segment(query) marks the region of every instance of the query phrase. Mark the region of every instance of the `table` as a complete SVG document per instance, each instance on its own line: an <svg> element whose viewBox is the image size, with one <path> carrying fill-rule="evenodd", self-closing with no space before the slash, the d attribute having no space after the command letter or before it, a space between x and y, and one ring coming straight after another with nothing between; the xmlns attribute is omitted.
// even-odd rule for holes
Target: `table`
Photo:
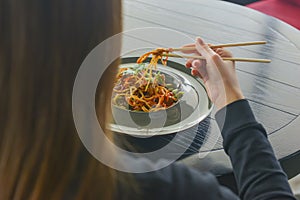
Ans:
<svg viewBox="0 0 300 200"><path fill-rule="evenodd" d="M123 18L125 31L136 29L125 33L123 40L123 47L130 48L168 46L176 47L187 43L191 43L196 36L200 36L210 43L214 44L247 41L266 40L269 44L249 47L235 47L230 50L238 57L266 58L273 60L271 64L251 63L237 63L237 72L244 94L249 101L257 119L265 126L276 155L289 178L293 177L300 172L300 117L300 32L292 27L276 19L245 7L222 1L212 0L126 0L122 3L124 11ZM208 144L194 147L186 158L181 161L201 170L210 170L218 176L221 183L228 184L233 181L231 166L229 160L222 147L222 141L220 137L217 142L210 145L210 138L220 134L213 114L197 126L199 131L205 129L206 136L201 135L196 138L199 143ZM150 27L163 28L158 31L143 28ZM184 59L177 59L176 62L184 63ZM167 33L171 31L178 31L172 35Z"/></svg>

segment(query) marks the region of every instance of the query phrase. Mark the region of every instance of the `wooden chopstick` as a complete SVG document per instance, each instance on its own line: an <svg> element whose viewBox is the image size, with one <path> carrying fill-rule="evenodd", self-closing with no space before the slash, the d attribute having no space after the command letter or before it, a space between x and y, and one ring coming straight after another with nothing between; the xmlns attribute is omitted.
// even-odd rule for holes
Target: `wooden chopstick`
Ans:
<svg viewBox="0 0 300 200"><path fill-rule="evenodd" d="M262 59L248 58L226 57L222 57L223 60L231 61L248 62L254 62L265 63L269 63L272 61L268 59ZM163 56L170 57L187 58L201 59L205 59L206 58L202 56L192 55L185 55L169 54L162 54Z"/></svg>
<svg viewBox="0 0 300 200"><path fill-rule="evenodd" d="M264 41L254 41L250 42L246 42L234 43L220 44L214 45L210 45L211 48L215 48L228 47L245 46L256 45L266 44L268 42ZM171 52L178 51L184 51L191 50L195 50L195 47L184 47L180 48L171 48Z"/></svg>

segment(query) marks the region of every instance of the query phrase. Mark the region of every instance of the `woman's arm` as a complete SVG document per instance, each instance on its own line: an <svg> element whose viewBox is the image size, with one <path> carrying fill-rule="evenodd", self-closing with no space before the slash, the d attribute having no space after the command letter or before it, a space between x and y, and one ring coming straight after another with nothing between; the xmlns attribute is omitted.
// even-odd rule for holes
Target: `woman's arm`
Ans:
<svg viewBox="0 0 300 200"><path fill-rule="evenodd" d="M267 138L267 135L263 126L256 121L248 102L245 100L240 100L230 104L217 112L216 119L221 130L223 138L223 145L226 152L229 156L231 160L236 181L241 199L253 200L278 199L295 199L289 186L287 178L280 166L274 154L271 146Z"/></svg>
<svg viewBox="0 0 300 200"><path fill-rule="evenodd" d="M228 61L223 61L221 57L232 57L231 53L221 48L217 49L212 49L198 37L195 44L196 51L184 53L197 53L205 57L206 61L193 59L187 62L186 66L192 68L192 75L198 75L203 80L209 96L219 110L215 116L224 139L224 148L231 160L241 199L257 199L261 200L266 199L295 199L292 193L286 177L274 155L272 148L269 142L264 128L256 120L248 103L244 98L236 74L234 62Z"/></svg>

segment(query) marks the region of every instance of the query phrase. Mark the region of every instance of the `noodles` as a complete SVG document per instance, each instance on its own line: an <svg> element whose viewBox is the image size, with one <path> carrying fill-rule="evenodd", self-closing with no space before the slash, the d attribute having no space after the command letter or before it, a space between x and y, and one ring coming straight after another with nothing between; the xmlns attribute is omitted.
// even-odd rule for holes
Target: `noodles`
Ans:
<svg viewBox="0 0 300 200"><path fill-rule="evenodd" d="M162 57L162 54L165 53L169 53L169 50L161 48L158 48L154 50L146 53L140 57L137 61L137 63L141 63L145 60L152 54L153 56L151 60L152 64L156 65L158 61L158 60L162 60L160 61L165 65L166 65L168 57L167 56L164 60Z"/></svg>
<svg viewBox="0 0 300 200"><path fill-rule="evenodd" d="M137 61L138 64L134 64L131 66L121 67L119 71L113 92L113 98L112 103L120 107L135 111L139 111L150 112L154 111L163 110L175 104L182 95L184 93L178 91L177 89L167 88L171 86L170 84L166 84L165 79L165 74L156 71L156 66L159 59L165 66L168 58L163 58L162 54L169 51L164 49L156 49L141 56ZM147 64L141 63L151 54L153 55L151 59L150 64L146 65Z"/></svg>

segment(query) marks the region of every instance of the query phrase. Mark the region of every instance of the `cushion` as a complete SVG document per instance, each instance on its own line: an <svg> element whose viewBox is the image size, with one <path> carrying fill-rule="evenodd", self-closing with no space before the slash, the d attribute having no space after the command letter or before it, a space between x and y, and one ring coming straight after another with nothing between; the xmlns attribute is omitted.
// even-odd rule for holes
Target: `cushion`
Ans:
<svg viewBox="0 0 300 200"><path fill-rule="evenodd" d="M265 0L257 2L247 5L247 7L257 10L266 14L277 18L291 25L300 30L300 1L298 0Z"/></svg>

